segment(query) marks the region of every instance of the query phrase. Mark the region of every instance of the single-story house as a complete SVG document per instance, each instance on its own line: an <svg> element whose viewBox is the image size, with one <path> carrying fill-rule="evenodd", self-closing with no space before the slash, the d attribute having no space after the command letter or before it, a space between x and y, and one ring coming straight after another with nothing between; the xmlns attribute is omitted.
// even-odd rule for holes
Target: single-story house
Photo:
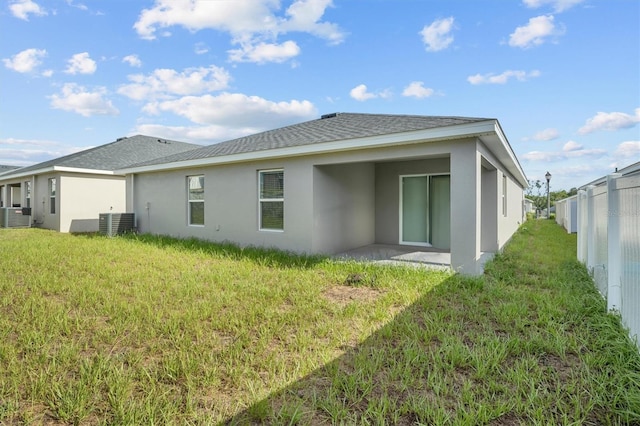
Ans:
<svg viewBox="0 0 640 426"><path fill-rule="evenodd" d="M387 244L425 247L450 252L452 268L467 274L481 274L484 259L500 250L524 220L523 202L527 179L497 120L480 118L342 113L326 114L318 119L256 134L159 159L141 163L116 172L127 175L127 212L135 212L138 232L200 238L215 241L231 241L239 244L272 247L294 252L333 254L372 244Z"/></svg>
<svg viewBox="0 0 640 426"><path fill-rule="evenodd" d="M132 164L203 147L198 145L138 135L120 138L116 141L30 166L9 170L0 174L0 208L14 210L4 215L30 214L30 219L22 221L28 225L55 230L62 232L87 232L98 231L99 213L123 212L126 207L125 177L113 171Z"/></svg>

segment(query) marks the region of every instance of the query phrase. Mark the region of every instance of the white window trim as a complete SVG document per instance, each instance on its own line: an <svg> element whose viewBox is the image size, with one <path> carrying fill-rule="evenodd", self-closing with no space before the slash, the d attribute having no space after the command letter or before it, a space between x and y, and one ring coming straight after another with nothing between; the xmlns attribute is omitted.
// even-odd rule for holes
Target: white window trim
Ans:
<svg viewBox="0 0 640 426"><path fill-rule="evenodd" d="M205 203L204 197L200 200L193 200L190 198L191 194L190 187L190 178L196 178L203 177L203 192L204 190L204 174L198 175L191 175L187 176L186 182L187 188L187 225L191 227L204 227L206 222L203 216L203 224L197 224L191 223L191 209L192 203L202 203L204 208L204 201Z"/></svg>
<svg viewBox="0 0 640 426"><path fill-rule="evenodd" d="M49 202L49 215L56 215L58 211L57 200L57 195L59 190L57 182L57 178L49 178L48 182ZM52 189L55 185L55 194L52 195ZM52 213L52 206L54 211Z"/></svg>
<svg viewBox="0 0 640 426"><path fill-rule="evenodd" d="M284 178L284 168L278 168L272 169L258 170L258 227L259 231L264 232L271 232L280 233L284 232L284 205L285 201L284 190L282 198L261 198L261 180L262 182L261 175L265 173L276 172L283 172L283 180ZM283 229L263 228L262 225L262 202L281 202L283 206ZM284 181L283 184L284 187Z"/></svg>
<svg viewBox="0 0 640 426"><path fill-rule="evenodd" d="M31 206L31 181L26 181L24 182L25 194L25 206L28 208L32 207Z"/></svg>

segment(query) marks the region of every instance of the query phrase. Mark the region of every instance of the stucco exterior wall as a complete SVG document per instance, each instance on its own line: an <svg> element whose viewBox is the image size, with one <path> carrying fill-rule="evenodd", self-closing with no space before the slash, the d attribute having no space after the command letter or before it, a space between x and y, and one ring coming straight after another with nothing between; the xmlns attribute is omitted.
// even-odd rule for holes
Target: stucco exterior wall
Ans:
<svg viewBox="0 0 640 426"><path fill-rule="evenodd" d="M498 242L498 223L499 199L498 195L499 185L498 172L496 168L483 166L481 170L482 187L481 206L481 252L495 252L499 249Z"/></svg>
<svg viewBox="0 0 640 426"><path fill-rule="evenodd" d="M35 176L34 181L34 192L32 201L33 205L32 210L32 218L35 222L35 226L42 228L54 230L59 230L60 222L60 201L59 196L61 189L59 173L49 173ZM50 214L49 178L57 178L56 214Z"/></svg>
<svg viewBox="0 0 640 426"><path fill-rule="evenodd" d="M121 213L126 211L125 179L121 176L70 174L59 174L58 204L59 232L97 232L99 225L99 213Z"/></svg>
<svg viewBox="0 0 640 426"><path fill-rule="evenodd" d="M502 249L523 222L523 208L524 190L513 176L507 171L505 166L493 156L493 155L482 143L478 143L478 150L485 162L496 168L497 174L496 178L497 202L497 207L495 216L497 219L497 234L495 238L497 248L486 247L493 252ZM503 177L506 177L506 214L503 210L502 199L504 191L503 182Z"/></svg>
<svg viewBox="0 0 640 426"><path fill-rule="evenodd" d="M298 159L276 162L270 161L171 171L136 175L133 179L134 196L132 200L139 232L186 237L192 237L216 241L230 241L243 245L256 245L300 252L311 252L312 246L313 202L312 169ZM258 221L258 170L284 168L284 231L260 231ZM187 176L204 175L205 225L188 225Z"/></svg>
<svg viewBox="0 0 640 426"><path fill-rule="evenodd" d="M498 216L498 243L500 250L507 243L523 222L523 205L524 191L513 179L510 175L504 173L501 175L506 177L506 216L500 209ZM502 192L502 185L500 185L501 189Z"/></svg>
<svg viewBox="0 0 640 426"><path fill-rule="evenodd" d="M439 158L419 160L377 163L375 172L376 190L376 200L375 204L376 216L375 220L376 242L382 244L399 244L400 240L399 216L400 212L400 176L412 174L445 174L450 172L450 165L448 156L444 158Z"/></svg>
<svg viewBox="0 0 640 426"><path fill-rule="evenodd" d="M462 271L468 274L478 274L481 267L478 263L481 253L481 237L480 233L481 225L481 162L482 158L477 148L477 140L467 142L452 144L451 163L451 254L452 268L457 271Z"/></svg>
<svg viewBox="0 0 640 426"><path fill-rule="evenodd" d="M373 163L355 163L357 164L320 166L314 167L313 178L313 212L314 218L312 251L320 253L334 253L375 243L375 167Z"/></svg>

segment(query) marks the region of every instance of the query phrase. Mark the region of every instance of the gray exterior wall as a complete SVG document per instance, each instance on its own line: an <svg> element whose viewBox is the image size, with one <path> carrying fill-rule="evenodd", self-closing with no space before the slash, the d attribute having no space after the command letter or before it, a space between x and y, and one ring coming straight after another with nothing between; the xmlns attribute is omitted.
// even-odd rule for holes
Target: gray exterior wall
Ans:
<svg viewBox="0 0 640 426"><path fill-rule="evenodd" d="M59 173L50 173L35 176L34 191L32 202L33 203L32 218L35 222L35 226L47 229L56 230L60 230L60 197L61 185ZM48 184L50 178L56 178L56 214L50 214L50 201Z"/></svg>
<svg viewBox="0 0 640 426"><path fill-rule="evenodd" d="M299 160L292 161L248 163L135 175L128 185L134 187L133 210L136 214L137 226L140 232L185 237L193 237L217 241L231 241L244 246L251 245L271 247L300 252L312 252L313 195L312 180L312 169ZM284 168L284 207L285 231L262 231L258 229L258 170ZM201 226L188 224L187 176L205 175L205 225Z"/></svg>
<svg viewBox="0 0 640 426"><path fill-rule="evenodd" d="M320 253L334 253L375 243L376 238L375 219L376 215L375 168L374 163L357 163L355 164L318 166L314 167L313 184L314 203L313 208L313 240L312 251Z"/></svg>

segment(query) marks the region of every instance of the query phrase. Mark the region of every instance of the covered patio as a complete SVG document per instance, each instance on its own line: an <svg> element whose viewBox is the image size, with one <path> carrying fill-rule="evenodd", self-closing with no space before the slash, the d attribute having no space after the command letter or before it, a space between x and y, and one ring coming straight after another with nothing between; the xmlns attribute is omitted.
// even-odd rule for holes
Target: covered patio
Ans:
<svg viewBox="0 0 640 426"><path fill-rule="evenodd" d="M373 244L361 247L337 254L333 257L340 260L352 260L370 262L378 264L399 265L415 266L446 270L450 269L451 265L451 255L450 251L431 247L383 244Z"/></svg>

